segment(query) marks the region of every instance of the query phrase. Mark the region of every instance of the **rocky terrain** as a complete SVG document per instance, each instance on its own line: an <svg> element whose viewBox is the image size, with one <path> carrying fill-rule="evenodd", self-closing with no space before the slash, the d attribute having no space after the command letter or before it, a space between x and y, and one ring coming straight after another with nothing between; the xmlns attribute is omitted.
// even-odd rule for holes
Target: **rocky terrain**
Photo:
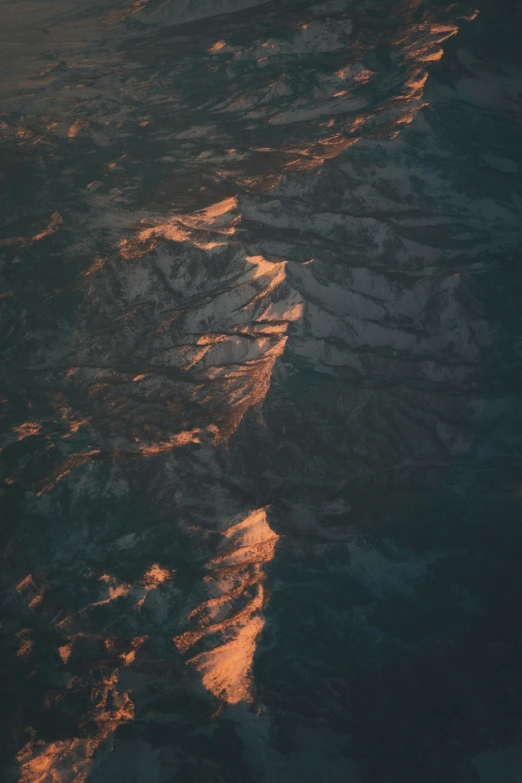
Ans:
<svg viewBox="0 0 522 783"><path fill-rule="evenodd" d="M2 778L13 783L341 783L516 783L522 774L519 605L522 596L520 512L522 320L519 307L522 188L520 10L515 3L482 3L479 8L418 0L341 0L90 2L17 0L1 3L0 220L2 618Z"/></svg>

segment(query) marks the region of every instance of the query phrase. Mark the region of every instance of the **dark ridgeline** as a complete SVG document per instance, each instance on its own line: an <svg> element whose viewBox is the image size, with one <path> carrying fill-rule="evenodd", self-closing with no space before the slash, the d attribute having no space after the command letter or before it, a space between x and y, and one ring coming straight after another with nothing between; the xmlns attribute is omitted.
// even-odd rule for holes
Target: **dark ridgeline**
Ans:
<svg viewBox="0 0 522 783"><path fill-rule="evenodd" d="M506 783L521 776L520 636L515 628L520 595L520 273L518 263L521 236L520 63L516 34L521 9L507 2L474 9L460 4L414 1L220 3L221 16L211 16L212 2L121 3L3 7L7 39L0 96L0 262L1 374L2 666L3 780L27 783L341 782Z"/></svg>

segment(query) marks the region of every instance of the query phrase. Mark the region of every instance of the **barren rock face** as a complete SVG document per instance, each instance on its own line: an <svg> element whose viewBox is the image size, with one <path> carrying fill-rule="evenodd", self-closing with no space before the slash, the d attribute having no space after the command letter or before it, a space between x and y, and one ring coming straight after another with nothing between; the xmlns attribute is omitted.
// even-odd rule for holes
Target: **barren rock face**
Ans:
<svg viewBox="0 0 522 783"><path fill-rule="evenodd" d="M0 5L0 196L0 416L0 515L2 522L1 665L3 678L1 779L13 783L229 783L347 781L351 783L502 783L520 778L520 640L516 628L520 595L520 312L521 179L519 8L402 0L90 2L15 2Z"/></svg>
<svg viewBox="0 0 522 783"><path fill-rule="evenodd" d="M136 19L145 24L156 24L164 26L170 26L183 24L202 19L245 10L265 4L267 0L147 0L139 4L136 12Z"/></svg>

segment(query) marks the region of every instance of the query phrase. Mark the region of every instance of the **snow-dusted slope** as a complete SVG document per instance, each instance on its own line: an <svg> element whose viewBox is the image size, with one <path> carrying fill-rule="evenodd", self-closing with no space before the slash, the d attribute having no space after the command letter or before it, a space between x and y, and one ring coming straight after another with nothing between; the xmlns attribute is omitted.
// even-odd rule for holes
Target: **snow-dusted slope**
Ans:
<svg viewBox="0 0 522 783"><path fill-rule="evenodd" d="M441 783L488 778L495 747L513 747L519 735L520 645L513 635L520 604L520 483L521 231L520 68L491 55L492 19L479 28L472 9L419 0L239 3L33 2L0 3L5 15L0 127L0 273L1 394L0 509L3 534L1 643L8 676L0 713L10 733L5 780L27 783L250 783L256 782ZM479 55L473 53L475 29L483 29Z"/></svg>

